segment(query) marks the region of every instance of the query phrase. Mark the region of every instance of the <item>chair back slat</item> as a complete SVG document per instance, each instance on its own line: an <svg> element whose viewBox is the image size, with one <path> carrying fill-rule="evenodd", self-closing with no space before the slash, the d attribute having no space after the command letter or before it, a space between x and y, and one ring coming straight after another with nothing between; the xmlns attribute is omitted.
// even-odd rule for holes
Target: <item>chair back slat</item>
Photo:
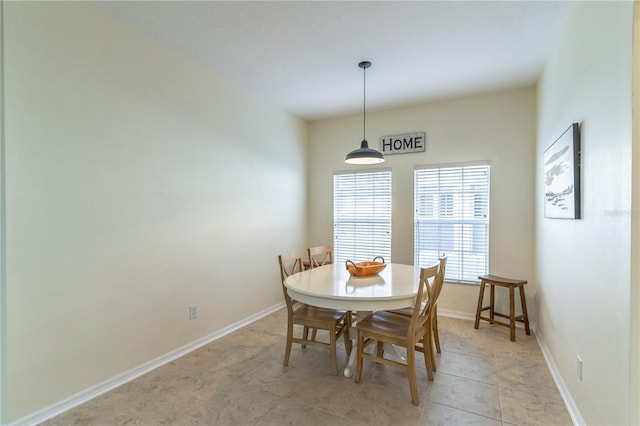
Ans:
<svg viewBox="0 0 640 426"><path fill-rule="evenodd" d="M285 279L289 276L296 273L304 271L302 257L299 253L293 252L287 254L279 255L278 257L280 268L282 287L283 292L288 311L291 312L293 302L291 298L288 294L287 289L284 284Z"/></svg>
<svg viewBox="0 0 640 426"><path fill-rule="evenodd" d="M308 248L309 267L313 268L333 263L333 249L332 245L328 245L324 246L320 246Z"/></svg>
<svg viewBox="0 0 640 426"><path fill-rule="evenodd" d="M435 264L427 267L421 268L419 285L413 312L409 329L409 338L415 337L418 341L424 334L430 318L433 305L435 301L434 294L435 287L439 278L440 263Z"/></svg>
<svg viewBox="0 0 640 426"><path fill-rule="evenodd" d="M439 297L443 287L444 280L446 268L447 256L443 256L439 258L439 269L437 279L435 280L432 292L432 296L434 299L434 304L436 303Z"/></svg>

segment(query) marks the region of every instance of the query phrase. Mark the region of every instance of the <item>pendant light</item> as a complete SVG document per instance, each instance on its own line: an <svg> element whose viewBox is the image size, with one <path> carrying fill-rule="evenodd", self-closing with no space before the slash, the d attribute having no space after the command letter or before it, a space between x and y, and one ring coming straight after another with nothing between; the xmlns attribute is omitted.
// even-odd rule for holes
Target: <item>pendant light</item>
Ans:
<svg viewBox="0 0 640 426"><path fill-rule="evenodd" d="M363 96L363 139L360 148L352 151L348 153L345 159L345 163L362 165L365 164L377 164L385 161L383 154L376 150L369 148L366 138L366 69L371 66L371 62L367 61L363 61L358 64L359 67L363 69L363 79L364 83Z"/></svg>

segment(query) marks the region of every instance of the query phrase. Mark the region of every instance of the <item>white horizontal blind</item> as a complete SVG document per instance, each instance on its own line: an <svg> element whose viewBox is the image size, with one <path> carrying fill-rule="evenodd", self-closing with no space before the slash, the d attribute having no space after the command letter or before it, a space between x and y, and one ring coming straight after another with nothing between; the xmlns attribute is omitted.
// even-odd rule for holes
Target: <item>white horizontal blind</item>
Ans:
<svg viewBox="0 0 640 426"><path fill-rule="evenodd" d="M449 281L468 282L479 282L477 277L488 273L489 255L489 199L490 167L488 163L474 163L467 165L457 165L418 169L414 171L414 199L415 207L414 260L416 265L424 266L437 262L438 256L444 254L448 255L445 280Z"/></svg>
<svg viewBox="0 0 640 426"><path fill-rule="evenodd" d="M372 260L376 256L383 256L386 262L391 262L391 234L392 180L391 171L377 171L334 175L334 262L338 263L350 260L355 262Z"/></svg>

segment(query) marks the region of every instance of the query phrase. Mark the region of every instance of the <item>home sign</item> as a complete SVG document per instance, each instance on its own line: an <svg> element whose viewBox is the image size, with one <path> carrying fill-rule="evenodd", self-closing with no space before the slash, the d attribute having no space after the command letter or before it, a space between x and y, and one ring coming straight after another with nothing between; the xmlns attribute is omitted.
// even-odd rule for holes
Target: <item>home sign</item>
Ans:
<svg viewBox="0 0 640 426"><path fill-rule="evenodd" d="M426 149L426 139L425 132L416 132L410 133L384 136L380 137L380 151L385 155L418 152L424 152Z"/></svg>

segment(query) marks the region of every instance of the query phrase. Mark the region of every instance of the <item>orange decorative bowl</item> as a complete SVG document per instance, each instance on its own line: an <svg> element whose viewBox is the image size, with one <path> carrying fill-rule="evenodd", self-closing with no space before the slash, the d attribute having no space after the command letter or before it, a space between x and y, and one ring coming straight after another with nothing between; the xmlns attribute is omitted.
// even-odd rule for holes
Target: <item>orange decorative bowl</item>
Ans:
<svg viewBox="0 0 640 426"><path fill-rule="evenodd" d="M387 265L384 260L381 256L376 256L372 261L368 261L355 263L349 259L345 262L347 270L348 270L351 276L358 277L365 277L375 275L385 269ZM378 258L382 261L377 261Z"/></svg>

